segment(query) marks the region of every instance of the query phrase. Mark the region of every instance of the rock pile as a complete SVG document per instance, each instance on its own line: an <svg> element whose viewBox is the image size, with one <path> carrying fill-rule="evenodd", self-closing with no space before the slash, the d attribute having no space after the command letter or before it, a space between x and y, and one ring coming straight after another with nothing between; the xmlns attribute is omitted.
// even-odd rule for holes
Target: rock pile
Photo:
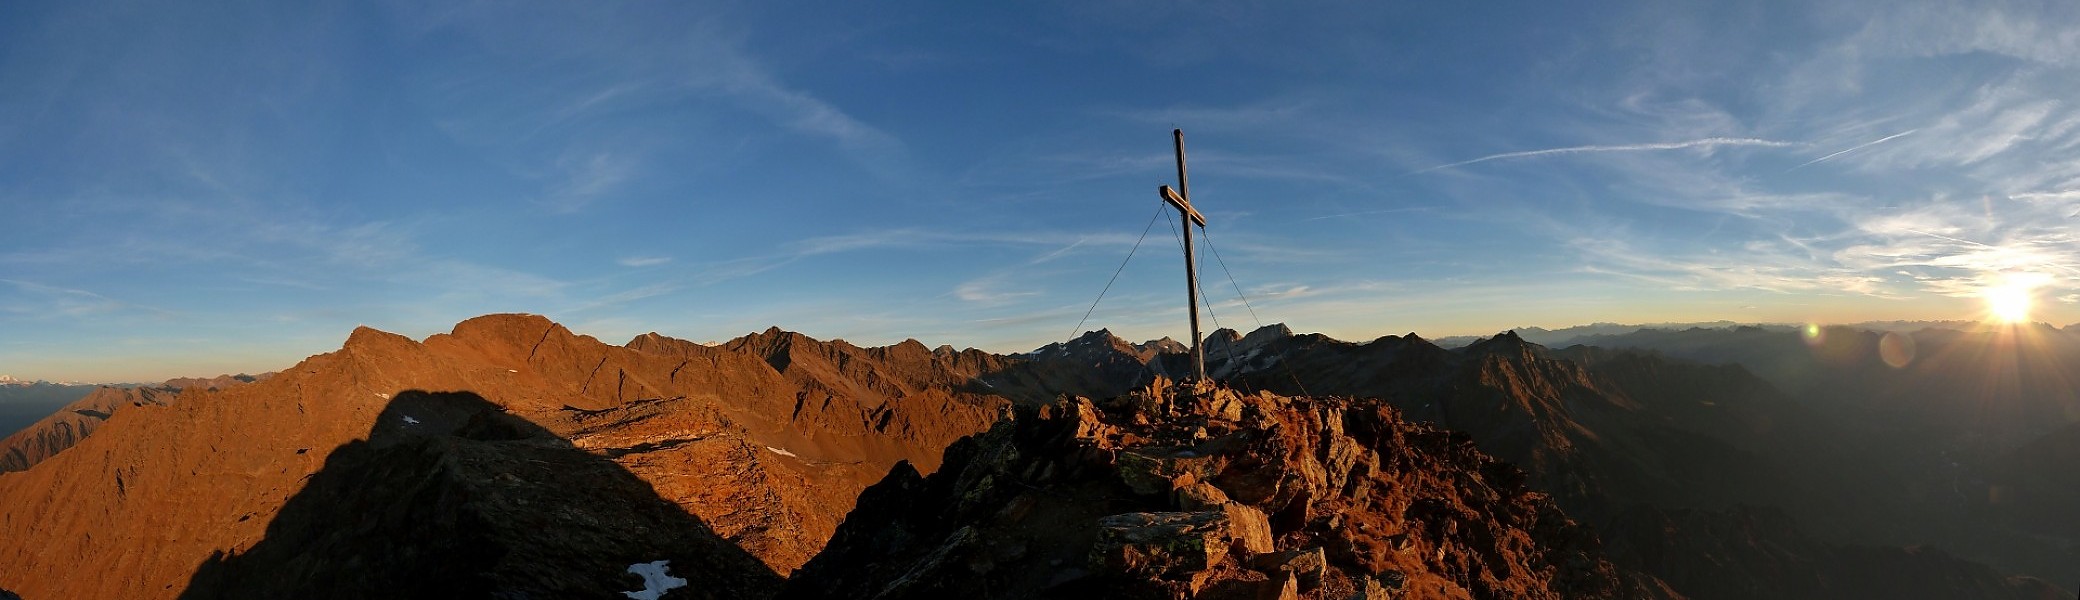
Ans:
<svg viewBox="0 0 2080 600"><path fill-rule="evenodd" d="M929 597L1310 598L1648 598L1672 596L1659 582L1623 573L1605 559L1594 536L1561 513L1546 496L1525 487L1523 472L1479 453L1463 435L1403 421L1394 409L1378 401L1247 395L1216 387L1176 386L1160 379L1145 389L1100 403L1073 396L1044 407L1022 409L1014 419L950 447L941 469L927 478L902 465L865 493L825 550L794 576L781 597L925 598Z"/></svg>

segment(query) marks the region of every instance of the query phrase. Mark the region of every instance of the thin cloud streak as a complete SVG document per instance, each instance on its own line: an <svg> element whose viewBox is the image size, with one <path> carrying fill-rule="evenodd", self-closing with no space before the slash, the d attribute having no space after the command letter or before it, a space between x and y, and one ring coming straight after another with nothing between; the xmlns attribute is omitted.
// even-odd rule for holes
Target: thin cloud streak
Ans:
<svg viewBox="0 0 2080 600"><path fill-rule="evenodd" d="M1987 244L1933 233L1919 230L1902 228L1901 231L1917 234L1930 237L1985 248L1996 248L1995 246Z"/></svg>
<svg viewBox="0 0 2080 600"><path fill-rule="evenodd" d="M1383 214L1405 213L1412 212L1422 212L1431 210L1435 207L1422 206L1424 207L1409 207L1363 211L1319 216L1300 219L1294 222L1307 222L1332 219L1336 219Z"/></svg>
<svg viewBox="0 0 2080 600"><path fill-rule="evenodd" d="M1504 153L1485 156L1473 159L1430 167L1412 173L1419 174L1497 160L1586 153L1674 150L1703 147L1707 148L1724 146L1781 147L1798 147L1806 144L1755 138L1736 138L1714 137L1677 142L1613 145L1588 145Z"/></svg>
<svg viewBox="0 0 2080 600"><path fill-rule="evenodd" d="M636 268L660 265L668 263L674 260L670 257L660 256L634 256L618 259L617 264L627 267Z"/></svg>
<svg viewBox="0 0 2080 600"><path fill-rule="evenodd" d="M1888 136L1820 157L1786 170L1787 173L1814 164L1826 161L1849 153L1876 145L1915 133L1919 129L1915 129Z"/></svg>

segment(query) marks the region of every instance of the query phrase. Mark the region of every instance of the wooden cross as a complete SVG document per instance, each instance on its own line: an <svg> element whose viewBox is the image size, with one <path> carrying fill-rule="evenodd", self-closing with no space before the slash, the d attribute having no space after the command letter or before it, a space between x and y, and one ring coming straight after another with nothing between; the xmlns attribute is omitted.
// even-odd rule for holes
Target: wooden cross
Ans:
<svg viewBox="0 0 2080 600"><path fill-rule="evenodd" d="M1174 129L1173 134L1179 184L1178 189L1173 191L1168 185L1159 186L1159 193L1164 200L1179 210L1183 227L1183 239L1188 291L1188 302L1194 382L1206 381L1206 377L1198 314L1198 291L1192 234L1192 226L1196 224L1203 229L1207 220L1191 205L1187 178L1183 135L1181 129Z"/></svg>

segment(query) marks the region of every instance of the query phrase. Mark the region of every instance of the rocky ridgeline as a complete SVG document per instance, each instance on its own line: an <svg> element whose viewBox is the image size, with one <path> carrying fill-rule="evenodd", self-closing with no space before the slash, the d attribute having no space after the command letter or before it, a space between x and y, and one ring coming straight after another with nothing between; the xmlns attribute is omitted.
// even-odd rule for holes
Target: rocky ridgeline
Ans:
<svg viewBox="0 0 2080 600"><path fill-rule="evenodd" d="M1657 580L1624 573L1604 558L1596 537L1563 514L1545 495L1526 488L1523 472L1480 453L1464 435L1401 420L1398 411L1379 401L1247 395L1215 387L1173 387L1160 378L1148 388L1104 402L1071 397L1044 407L1022 409L1014 419L951 446L939 471L924 477L904 463L866 491L828 546L791 579L782 598L1392 598L1673 598Z"/></svg>
<svg viewBox="0 0 2080 600"><path fill-rule="evenodd" d="M134 407L169 405L184 391L212 392L267 379L274 373L264 373L260 375L222 375L212 378L175 378L153 386L97 386L75 401L0 440L0 472L22 471L77 444L119 411Z"/></svg>
<svg viewBox="0 0 2080 600"><path fill-rule="evenodd" d="M22 471L75 445L89 435L116 412L130 408L149 405L156 406L170 404L179 392L161 388L132 388L98 387L81 399L0 440L0 472Z"/></svg>
<svg viewBox="0 0 2080 600"><path fill-rule="evenodd" d="M29 598L172 598L193 587L198 598L223 590L259 589L258 597L383 594L446 596L412 569L431 568L456 581L500 580L500 589L540 592L531 597L590 597L589 591L636 589L628 565L670 559L673 576L697 582L736 581L735 587L708 585L720 597L768 596L783 576L818 553L861 491L903 460L929 471L952 441L988 428L1009 401L948 386L986 357L931 350L913 342L877 350L789 335L782 345L740 339L744 351L648 336L619 347L577 334L536 315L493 315L460 322L452 332L415 340L362 327L341 347L259 382L181 390L176 402L122 404L96 419L92 434L21 472L0 473L0 586ZM427 394L467 394L483 410L529 424L527 435L436 435L396 447L373 443L391 427L433 428L439 410L400 404ZM702 547L749 555L751 562L708 558Z"/></svg>

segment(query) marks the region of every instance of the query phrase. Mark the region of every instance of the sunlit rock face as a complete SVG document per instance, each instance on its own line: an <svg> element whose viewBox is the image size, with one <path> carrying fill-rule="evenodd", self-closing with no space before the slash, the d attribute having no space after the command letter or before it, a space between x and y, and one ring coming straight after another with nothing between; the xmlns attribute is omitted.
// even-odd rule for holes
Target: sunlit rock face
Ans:
<svg viewBox="0 0 2080 600"><path fill-rule="evenodd" d="M171 405L135 405L115 412L90 437L23 472L0 475L0 585L32 598L144 598L176 596L205 561L254 553L271 537L270 525L326 473L336 452L368 442L385 414L434 427L440 416L390 411L410 391L467 393L540 432L539 439L599 460L570 473L625 473L645 491L688 515L776 575L784 575L816 554L862 490L902 460L932 468L945 445L998 419L1007 400L950 386L976 357L940 355L919 347L861 348L786 334L784 348L758 342L777 336L750 336L731 349L648 336L625 346L610 346L533 315L493 315L459 323L453 331L420 341L365 328L354 331L340 351L314 356L268 380L213 390L189 390ZM530 445L500 441L427 449L425 471L457 494L501 485L490 469L474 475L445 466L468 456L525 467ZM394 460L378 458L359 468L387 472ZM464 505L442 515L496 514ZM633 578L624 568L641 557L630 556L609 575ZM97 577L80 577L82 564L100 565ZM542 485L515 470L521 484Z"/></svg>

